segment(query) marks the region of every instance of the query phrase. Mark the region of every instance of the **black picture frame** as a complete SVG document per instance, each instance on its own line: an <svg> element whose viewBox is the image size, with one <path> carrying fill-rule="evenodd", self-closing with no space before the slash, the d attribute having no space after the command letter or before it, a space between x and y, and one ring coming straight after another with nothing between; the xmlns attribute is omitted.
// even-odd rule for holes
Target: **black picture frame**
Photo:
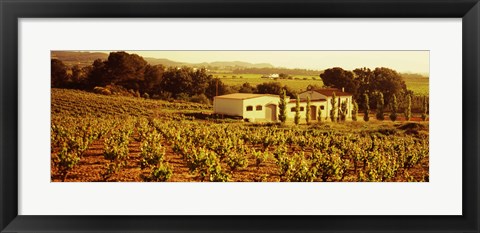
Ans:
<svg viewBox="0 0 480 233"><path fill-rule="evenodd" d="M299 0L243 0L145 0L141 1L129 0L112 1L74 0L0 0L1 33L0 124L0 232L177 232L479 232L479 129L479 107L480 5L478 0ZM463 118L463 191L463 216L457 216L30 216L18 215L18 160L18 64L18 18L57 18L59 17L73 18L174 17L199 17L284 18L299 17L316 18L320 17L351 18L355 17L382 18L462 18L463 58L462 96Z"/></svg>

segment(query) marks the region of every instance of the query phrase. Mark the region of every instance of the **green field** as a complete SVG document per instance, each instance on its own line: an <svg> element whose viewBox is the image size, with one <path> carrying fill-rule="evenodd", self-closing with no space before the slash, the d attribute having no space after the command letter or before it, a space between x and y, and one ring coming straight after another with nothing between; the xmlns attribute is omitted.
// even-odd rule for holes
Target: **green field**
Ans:
<svg viewBox="0 0 480 233"><path fill-rule="evenodd" d="M266 82L270 82L275 81L279 82L283 85L287 85L294 90L299 91L307 90L306 89L308 85L312 85L323 86L323 82L319 76L293 75L293 79L277 79L277 80L266 78L261 78L263 74L238 74L224 73L222 74L213 74L212 73L213 77L220 78L225 84L230 85L241 85L246 82L247 82L254 86ZM406 77L405 80L408 89L412 90L415 94L420 95L429 95L429 78L418 78Z"/></svg>
<svg viewBox="0 0 480 233"><path fill-rule="evenodd" d="M420 95L429 95L429 78L405 78L405 81L408 89L412 90L415 94Z"/></svg>

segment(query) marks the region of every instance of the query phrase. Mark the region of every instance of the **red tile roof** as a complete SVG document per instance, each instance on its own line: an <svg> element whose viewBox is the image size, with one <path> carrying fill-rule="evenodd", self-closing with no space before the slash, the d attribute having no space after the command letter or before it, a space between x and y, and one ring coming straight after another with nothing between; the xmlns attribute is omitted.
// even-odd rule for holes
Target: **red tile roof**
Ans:
<svg viewBox="0 0 480 233"><path fill-rule="evenodd" d="M333 96L333 94L334 92L336 96L351 96L353 95L347 92L342 92L342 90L335 88L320 88L322 89L318 89L312 90L329 97Z"/></svg>

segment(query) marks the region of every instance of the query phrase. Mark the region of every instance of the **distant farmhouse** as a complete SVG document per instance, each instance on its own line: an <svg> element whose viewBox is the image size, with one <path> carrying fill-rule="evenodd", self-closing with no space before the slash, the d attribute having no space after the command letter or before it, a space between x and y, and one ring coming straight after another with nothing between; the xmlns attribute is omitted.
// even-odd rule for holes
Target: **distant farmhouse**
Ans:
<svg viewBox="0 0 480 233"><path fill-rule="evenodd" d="M214 97L213 103L214 113L240 117L247 119L252 122L274 122L278 121L280 96L279 95L263 94L235 93ZM310 98L310 119L314 121L318 120L318 111L321 110L321 114L322 120L328 120L330 117L330 110L332 109L331 100L335 92L336 98L336 104L338 110L338 103L345 101L347 105L346 118L351 120L352 114L352 94L343 91L339 89L331 88L324 88L320 89L313 89L299 93L300 101L300 109L301 119L305 120L305 114L308 95ZM292 120L295 115L296 100L287 97L287 119Z"/></svg>
<svg viewBox="0 0 480 233"><path fill-rule="evenodd" d="M263 75L262 78L268 78L272 79L275 78L279 78L280 76L280 75L276 73L274 74Z"/></svg>

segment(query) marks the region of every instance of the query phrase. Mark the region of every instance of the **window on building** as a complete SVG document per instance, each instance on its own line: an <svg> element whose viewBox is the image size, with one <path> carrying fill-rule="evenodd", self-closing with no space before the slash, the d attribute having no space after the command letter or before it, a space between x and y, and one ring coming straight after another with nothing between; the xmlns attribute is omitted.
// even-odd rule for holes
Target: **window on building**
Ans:
<svg viewBox="0 0 480 233"><path fill-rule="evenodd" d="M246 111L253 111L253 106L247 106L246 109Z"/></svg>
<svg viewBox="0 0 480 233"><path fill-rule="evenodd" d="M324 110L325 107L322 105L320 107L321 110Z"/></svg>
<svg viewBox="0 0 480 233"><path fill-rule="evenodd" d="M300 111L304 111L304 107L300 107Z"/></svg>
<svg viewBox="0 0 480 233"><path fill-rule="evenodd" d="M257 105L256 107L256 111L261 111L262 110L262 106L261 105Z"/></svg>
<svg viewBox="0 0 480 233"><path fill-rule="evenodd" d="M292 107L291 110L291 112L295 112L295 107Z"/></svg>

